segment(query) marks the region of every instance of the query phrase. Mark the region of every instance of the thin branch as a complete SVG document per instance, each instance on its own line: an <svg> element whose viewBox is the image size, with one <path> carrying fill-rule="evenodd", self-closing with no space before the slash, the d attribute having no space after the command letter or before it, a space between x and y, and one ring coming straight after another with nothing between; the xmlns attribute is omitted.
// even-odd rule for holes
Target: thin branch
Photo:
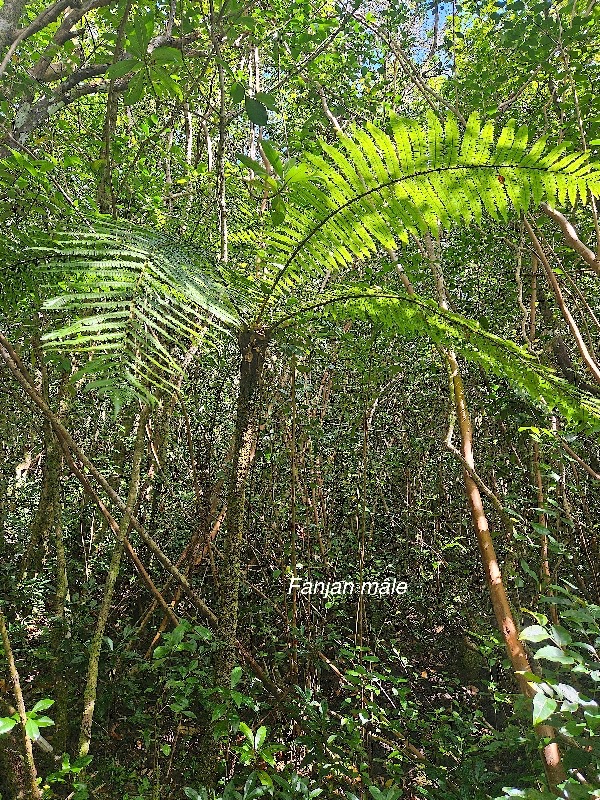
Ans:
<svg viewBox="0 0 600 800"><path fill-rule="evenodd" d="M342 129L336 116L331 111L328 104L323 87L319 83L315 82L314 84L321 99L321 104L326 117L331 123L336 133L343 133Z"/></svg>
<svg viewBox="0 0 600 800"><path fill-rule="evenodd" d="M382 41L386 43L394 53L411 78L413 82L433 111L438 115L438 110L433 103L432 98L440 105L449 110L466 127L467 121L457 108L445 98L436 92L424 82L418 71L413 64L403 51L393 40L380 26L373 22L368 20L355 10L352 14L353 18L374 32Z"/></svg>
<svg viewBox="0 0 600 800"><path fill-rule="evenodd" d="M531 84L542 69L542 65L539 65L528 79L509 97L498 106L498 113L502 113L509 109L514 103Z"/></svg>
<svg viewBox="0 0 600 800"><path fill-rule="evenodd" d="M439 24L439 2L436 0L434 10L434 22L432 34L432 42L430 48L424 63L430 60L434 56L438 46Z"/></svg>
<svg viewBox="0 0 600 800"><path fill-rule="evenodd" d="M62 11L70 6L72 0L59 0L55 4L41 12L26 28L21 31L12 43L0 64L0 78L3 75L11 59L21 42L43 29L56 20Z"/></svg>
<svg viewBox="0 0 600 800"><path fill-rule="evenodd" d="M65 427L44 401L16 352L4 335L0 333L0 356L25 393L51 423L64 452L69 451L89 473L121 512L125 511L126 505L109 483L77 445ZM131 526L162 565L178 582L194 607L206 618L213 628L218 624L217 616L195 592L186 578L169 559L141 524L134 514L130 520ZM236 640L235 645L246 662L257 677L274 696L280 697L281 691L240 641Z"/></svg>
<svg viewBox="0 0 600 800"><path fill-rule="evenodd" d="M585 471L593 478L600 481L600 474L598 473L581 458L563 439L560 439L561 445L566 452L578 463L582 466Z"/></svg>
<svg viewBox="0 0 600 800"><path fill-rule="evenodd" d="M538 256L545 270L547 277L555 295L558 304L564 319L572 333L578 348L586 367L597 383L600 383L600 369L592 357L584 341L580 331L564 300L559 284L537 237L526 216L525 215L524 220L525 228L534 246Z"/></svg>
<svg viewBox="0 0 600 800"><path fill-rule="evenodd" d="M88 3L77 8L71 8L66 14L62 22L56 31L52 39L52 42L48 45L30 71L30 74L38 80L53 80L52 75L46 77L48 70L51 66L51 62L53 57L56 52L56 48L61 46L78 34L72 31L74 25L82 19L89 11L109 5L116 0L91 0Z"/></svg>
<svg viewBox="0 0 600 800"><path fill-rule="evenodd" d="M540 203L540 210L556 223L561 231L566 244L573 250L578 253L583 260L587 263L596 274L600 276L600 259L596 257L593 251L580 240L576 230L567 218L560 212L552 208L545 203Z"/></svg>

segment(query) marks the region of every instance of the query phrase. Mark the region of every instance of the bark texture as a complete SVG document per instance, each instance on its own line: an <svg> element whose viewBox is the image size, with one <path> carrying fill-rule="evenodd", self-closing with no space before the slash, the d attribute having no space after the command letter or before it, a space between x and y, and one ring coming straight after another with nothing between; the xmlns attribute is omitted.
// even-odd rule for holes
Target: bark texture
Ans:
<svg viewBox="0 0 600 800"><path fill-rule="evenodd" d="M79 756L85 756L89 752L96 696L101 647L118 577L121 559L139 491L141 462L144 452L145 428L148 417L148 408L141 411L132 461L132 469L126 506L120 525L105 585L103 599L100 607L95 631L90 648L86 685L84 693L84 705L79 743Z"/></svg>
<svg viewBox="0 0 600 800"><path fill-rule="evenodd" d="M218 686L229 686L231 671L235 664L240 581L241 575L241 553L243 545L246 490L250 471L255 456L258 432L258 414L257 403L269 338L267 333L245 329L238 338L241 356L239 371L239 389L233 442L231 475L228 490L222 565L219 576L220 595L218 613L217 634L219 645L215 661L215 678Z"/></svg>

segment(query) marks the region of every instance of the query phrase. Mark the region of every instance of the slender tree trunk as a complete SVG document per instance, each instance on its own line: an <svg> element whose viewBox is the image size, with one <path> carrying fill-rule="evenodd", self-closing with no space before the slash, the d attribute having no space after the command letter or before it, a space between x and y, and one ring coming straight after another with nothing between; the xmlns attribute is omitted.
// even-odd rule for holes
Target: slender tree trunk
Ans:
<svg viewBox="0 0 600 800"><path fill-rule="evenodd" d="M37 509L30 527L28 548L24 554L20 577L24 577L30 573L36 574L40 571L48 550L51 538L56 541L57 528L60 524L61 511L60 480L62 469L62 457L59 445L48 421L44 419L43 428L43 435L44 445L42 467L42 484L40 497Z"/></svg>
<svg viewBox="0 0 600 800"><path fill-rule="evenodd" d="M255 456L259 424L257 403L260 393L262 376L269 339L269 332L245 330L238 337L241 357L239 371L239 382L236 418L232 449L232 462L228 488L222 563L219 571L218 602L218 620L216 628L217 646L214 656L215 686L229 689L231 673L236 663L238 616L244 537L245 497L251 467ZM204 755L200 772L200 781L208 788L215 788L220 766L223 762L223 749L216 746L213 737L213 724L207 719L205 723L201 751Z"/></svg>
<svg viewBox="0 0 600 800"><path fill-rule="evenodd" d="M42 485L39 503L30 528L30 537L28 547L23 559L22 576L39 573L52 543L55 551L55 577L56 593L52 603L53 619L51 629L51 643L54 653L52 670L54 674L54 717L56 724L53 740L58 753L66 750L69 733L69 685L65 675L64 639L66 632L65 608L68 596L68 585L67 562L63 536L62 517L61 479L63 471L63 458L60 446L49 420L45 418L42 425L43 439ZM34 349L41 373L41 391L46 403L50 406L50 377L44 354L41 347L38 330L34 342ZM63 373L58 388L58 417L62 419L66 415L68 403L64 392L67 374Z"/></svg>
<svg viewBox="0 0 600 800"><path fill-rule="evenodd" d="M297 418L296 395L296 361L292 365L291 385L292 401L292 410L290 448L291 471L290 480L290 531L291 535L290 544L290 566L293 579L297 576L297 502L296 493L298 481L297 466ZM297 590L294 586L292 591L291 606L291 634L290 673L294 682L298 681L298 650L297 629L298 625Z"/></svg>
<svg viewBox="0 0 600 800"><path fill-rule="evenodd" d="M479 488L466 469L463 470L465 488L486 576L496 620L503 637L515 675L522 692L527 697L532 698L537 692L522 674L532 671L523 645L521 641L507 597L483 505ZM447 356L452 372L452 379L455 405L461 434L461 450L465 460L474 470L475 466L473 452L473 430L468 411L460 369L454 355L450 352ZM566 779L559 749L554 741L544 746L542 755L544 767L550 789L555 792L558 785ZM554 729L548 725L537 725L536 730L539 737L553 739L555 735Z"/></svg>
<svg viewBox="0 0 600 800"><path fill-rule="evenodd" d="M449 368L452 399L460 428L464 484L492 604L498 627L503 637L515 676L522 693L532 699L536 693L534 686L524 677L524 673L530 673L531 669L507 596L484 509L480 490L470 471L475 472L473 444L473 430L458 362L453 351L442 351ZM543 747L542 759L549 787L553 792L566 778L558 746L553 740ZM427 255L432 267L439 303L442 308L449 309L442 269L433 240L428 236L426 240ZM536 732L541 739L554 739L555 731L550 725L536 725Z"/></svg>
<svg viewBox="0 0 600 800"><path fill-rule="evenodd" d="M42 428L43 438L42 483L40 498L30 529L30 538L22 565L22 578L29 573L37 574L41 569L48 551L51 538L56 543L57 529L62 537L61 521L62 509L60 485L63 463L61 450L49 420L44 419ZM42 321L40 315L35 315L36 331L32 344L36 359L39 365L41 380L40 390L45 401L50 407L50 377L46 360L41 344ZM66 376L64 372L58 387L58 416L63 417L67 409L64 394ZM62 585L62 578L57 576L57 586Z"/></svg>
<svg viewBox="0 0 600 800"><path fill-rule="evenodd" d="M548 281L553 291L562 315L572 334L583 361L588 371L593 377L596 382L600 384L600 367L594 359L587 346L575 320L566 304L559 284L542 247L533 229L525 216L524 221L525 227L536 251L537 255L545 270Z"/></svg>
<svg viewBox="0 0 600 800"><path fill-rule="evenodd" d="M122 555L131 520L139 492L141 463L144 452L145 428L149 413L147 406L141 411L134 450L127 502L121 521L106 580L103 599L99 611L96 627L90 649L87 678L84 693L84 705L79 742L79 756L85 756L89 752L94 711L95 706L101 646L113 598Z"/></svg>
<svg viewBox="0 0 600 800"><path fill-rule="evenodd" d="M5 657L8 663L10 676L13 686L13 691L21 725L28 783L27 791L31 800L40 800L42 795L37 782L37 773L33 755L32 742L26 730L26 710L19 677L10 643L5 617L0 609L0 635Z"/></svg>
<svg viewBox="0 0 600 800"><path fill-rule="evenodd" d="M102 145L100 157L102 164L102 171L96 194L99 208L102 213L112 213L116 219L116 201L113 182L112 140L117 124L119 97L115 89L115 78L110 78L102 136ZM129 16L131 12L132 0L127 0L123 14L119 24L113 57L113 63L117 63L122 58L126 27Z"/></svg>

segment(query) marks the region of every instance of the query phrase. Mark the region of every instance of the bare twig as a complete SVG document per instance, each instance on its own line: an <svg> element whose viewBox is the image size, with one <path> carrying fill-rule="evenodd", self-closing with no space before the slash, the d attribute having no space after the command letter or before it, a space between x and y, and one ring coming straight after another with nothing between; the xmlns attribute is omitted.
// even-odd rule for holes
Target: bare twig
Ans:
<svg viewBox="0 0 600 800"><path fill-rule="evenodd" d="M600 369L592 357L584 341L580 331L564 300L559 284L537 237L527 218L528 217L524 217L524 225L535 249L538 257L544 268L549 282L552 288L564 319L572 333L578 348L586 367L597 383L600 383Z"/></svg>
<svg viewBox="0 0 600 800"><path fill-rule="evenodd" d="M577 253L596 274L600 276L600 260L589 247L586 246L579 238L576 230L569 220L560 212L552 208L545 203L540 203L540 210L557 224L561 231L566 244Z"/></svg>

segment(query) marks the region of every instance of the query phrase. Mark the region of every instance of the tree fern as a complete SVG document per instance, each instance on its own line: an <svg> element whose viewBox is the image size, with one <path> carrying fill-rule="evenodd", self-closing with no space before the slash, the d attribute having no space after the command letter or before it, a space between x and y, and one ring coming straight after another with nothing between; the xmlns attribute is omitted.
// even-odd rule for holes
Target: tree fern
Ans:
<svg viewBox="0 0 600 800"><path fill-rule="evenodd" d="M139 390L150 392L154 386L170 392L180 366L177 355L182 346L210 337L216 329L238 330L247 324L256 327L278 326L285 318L285 302L303 280L307 282L326 270L346 267L356 260L369 258L381 247L389 249L443 225L479 223L485 214L499 220L543 200L560 205L600 192L600 170L587 162L587 154L567 152L564 145L548 150L544 139L527 148L527 128L508 125L496 139L491 123L482 124L473 114L462 136L452 116L442 125L432 116L425 128L412 121L394 119L388 133L371 125L341 137L338 146L322 144L323 156L309 155L288 195L288 212L284 225L254 237L260 269L247 277L232 269L224 276L210 254L184 248L157 234L122 225L93 224L89 230L55 237L28 249L45 263L53 282L68 281L69 292L47 302L46 307L75 315L75 320L45 336L46 347L93 353L92 361L82 369L107 373L106 383L117 373ZM345 312L370 317L409 335L417 331L458 350L487 369L503 374L534 397L572 417L598 414L597 402L577 394L518 346L483 331L474 323L443 311L430 301L386 296L380 292L361 297L332 297L326 303L345 302Z"/></svg>
<svg viewBox="0 0 600 800"><path fill-rule="evenodd" d="M337 146L322 143L322 155L307 155L313 173L307 181L291 187L286 224L270 234L264 271L268 294L263 310L310 275L372 256L379 247L390 248L428 231L457 224L480 224L485 214L496 220L506 220L510 213L523 212L543 200L552 205L574 204L579 197L584 203L588 194L600 195L600 168L588 162L589 153L569 152L564 144L549 150L543 137L528 148L528 128L511 123L496 138L490 121L482 127L477 114L471 116L461 138L456 120L448 118L444 127L432 114L424 128L412 120L393 119L388 133L370 124L365 129L353 128L350 135L340 135Z"/></svg>

